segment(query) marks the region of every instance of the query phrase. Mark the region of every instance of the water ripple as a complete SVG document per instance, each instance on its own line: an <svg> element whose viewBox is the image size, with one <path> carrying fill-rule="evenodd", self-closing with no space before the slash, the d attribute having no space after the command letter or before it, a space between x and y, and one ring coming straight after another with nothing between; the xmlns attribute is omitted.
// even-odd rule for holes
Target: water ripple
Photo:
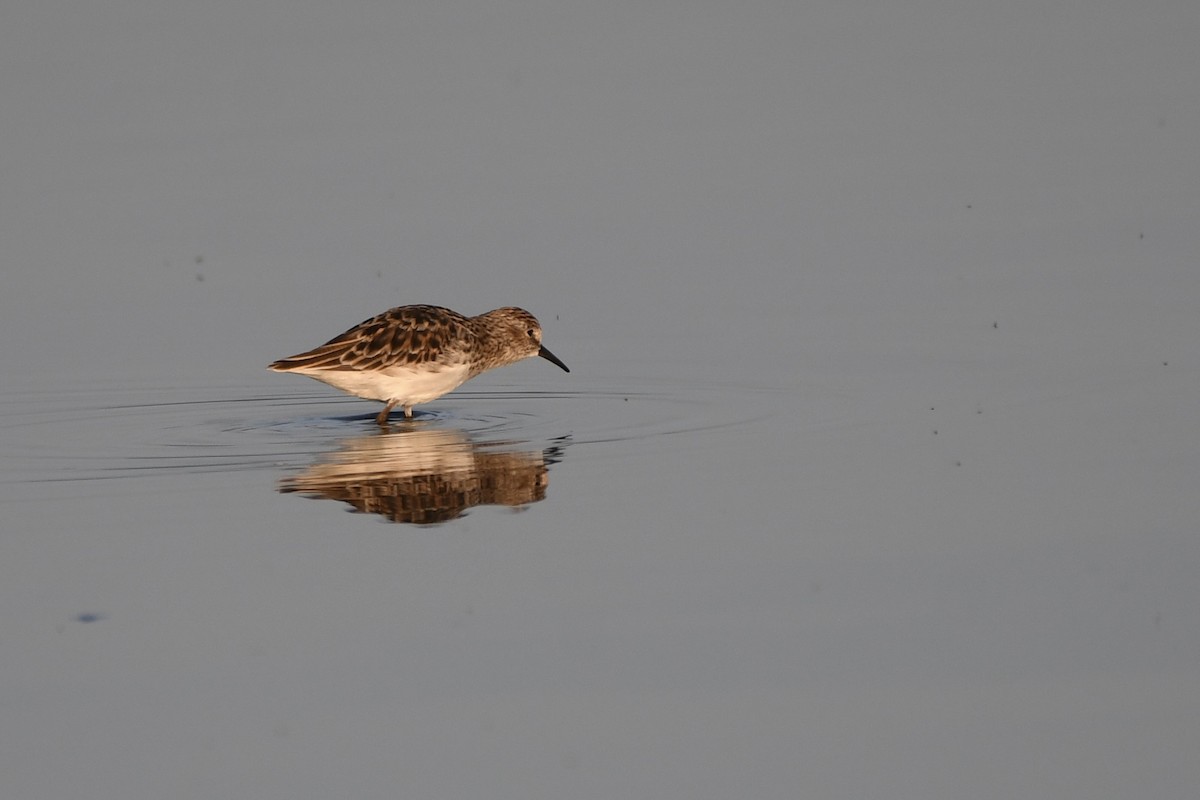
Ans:
<svg viewBox="0 0 1200 800"><path fill-rule="evenodd" d="M151 386L65 387L0 393L0 430L6 442L0 460L0 483L105 480L175 474L304 469L351 437L377 435L374 404L314 389L263 393L263 386ZM778 413L778 392L769 388L753 389L662 380L641 382L622 391L598 387L562 391L494 390L460 391L416 412L419 425L452 430L478 445L570 449L575 459L600 448L666 446L669 439L755 423Z"/></svg>

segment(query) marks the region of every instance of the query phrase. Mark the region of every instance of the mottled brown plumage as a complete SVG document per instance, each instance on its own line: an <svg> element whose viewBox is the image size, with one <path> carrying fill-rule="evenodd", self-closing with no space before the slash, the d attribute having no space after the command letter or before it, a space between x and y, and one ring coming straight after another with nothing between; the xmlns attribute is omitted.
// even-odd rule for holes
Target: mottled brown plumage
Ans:
<svg viewBox="0 0 1200 800"><path fill-rule="evenodd" d="M541 344L541 326L533 315L521 308L505 307L470 318L446 308L424 305L395 307L365 321L315 349L274 362L268 367L274 371L302 373L360 397L383 401L387 404L376 420L383 426L392 407L401 406L409 419L414 405L435 399L486 370L538 355L569 372L568 368Z"/></svg>

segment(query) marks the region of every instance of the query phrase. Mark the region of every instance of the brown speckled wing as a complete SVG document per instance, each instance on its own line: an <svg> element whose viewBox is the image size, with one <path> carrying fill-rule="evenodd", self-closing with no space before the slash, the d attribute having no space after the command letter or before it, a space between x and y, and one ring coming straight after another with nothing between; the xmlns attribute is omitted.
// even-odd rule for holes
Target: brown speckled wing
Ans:
<svg viewBox="0 0 1200 800"><path fill-rule="evenodd" d="M458 362L463 349L474 336L464 316L445 308L418 305L393 308L361 323L314 350L277 361L270 368L283 371L326 370L375 370L397 365L414 366L431 363Z"/></svg>

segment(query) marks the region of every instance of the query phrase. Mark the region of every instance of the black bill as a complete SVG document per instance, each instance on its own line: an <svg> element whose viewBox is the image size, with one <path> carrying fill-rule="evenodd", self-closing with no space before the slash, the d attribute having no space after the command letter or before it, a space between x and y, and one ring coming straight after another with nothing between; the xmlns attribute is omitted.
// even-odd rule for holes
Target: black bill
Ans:
<svg viewBox="0 0 1200 800"><path fill-rule="evenodd" d="M570 372L569 368L551 352L546 347L541 346L539 350L538 355L556 365L566 372Z"/></svg>

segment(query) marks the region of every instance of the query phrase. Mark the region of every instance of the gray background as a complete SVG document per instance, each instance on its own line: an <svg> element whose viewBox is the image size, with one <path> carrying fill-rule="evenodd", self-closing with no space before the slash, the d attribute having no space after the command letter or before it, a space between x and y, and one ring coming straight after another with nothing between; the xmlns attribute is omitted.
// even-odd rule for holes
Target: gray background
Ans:
<svg viewBox="0 0 1200 800"><path fill-rule="evenodd" d="M272 797L889 797L1191 797L1200 783L1200 491L1200 354L1200 6L1192 2L555 2L308 3L8 2L0 14L0 437L0 773L10 798ZM274 490L277 479L371 426L341 417L377 407L262 368L393 304L435 302L470 314L512 303L532 309L571 376L536 361L484 377L430 407L453 419L518 419L507 435L536 443L569 437L544 501L519 514L485 507L438 529L403 527Z"/></svg>

